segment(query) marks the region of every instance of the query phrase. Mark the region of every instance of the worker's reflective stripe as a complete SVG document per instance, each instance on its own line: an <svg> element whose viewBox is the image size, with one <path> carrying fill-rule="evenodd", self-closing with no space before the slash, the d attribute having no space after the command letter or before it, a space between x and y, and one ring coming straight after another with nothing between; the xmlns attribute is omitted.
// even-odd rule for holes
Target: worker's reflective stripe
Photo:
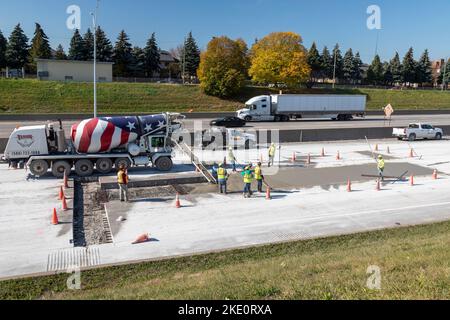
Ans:
<svg viewBox="0 0 450 320"><path fill-rule="evenodd" d="M226 177L226 169L222 168L219 168L218 173L218 179L220 180L224 180Z"/></svg>
<svg viewBox="0 0 450 320"><path fill-rule="evenodd" d="M255 170L255 179L258 180L262 180L262 171L260 167L257 167Z"/></svg>
<svg viewBox="0 0 450 320"><path fill-rule="evenodd" d="M273 157L275 155L275 151L276 151L275 147L271 147L269 150L269 156Z"/></svg>

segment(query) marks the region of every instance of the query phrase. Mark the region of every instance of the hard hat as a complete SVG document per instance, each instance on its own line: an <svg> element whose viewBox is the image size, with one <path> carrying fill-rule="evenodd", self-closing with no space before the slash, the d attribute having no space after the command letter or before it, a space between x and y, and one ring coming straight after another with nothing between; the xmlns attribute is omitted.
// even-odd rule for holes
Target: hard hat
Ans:
<svg viewBox="0 0 450 320"><path fill-rule="evenodd" d="M219 167L223 167L223 165L225 164L221 163L220 162Z"/></svg>
<svg viewBox="0 0 450 320"><path fill-rule="evenodd" d="M260 166L263 164L260 162L258 162L257 165Z"/></svg>
<svg viewBox="0 0 450 320"><path fill-rule="evenodd" d="M231 147L229 147L229 150L232 151L234 149Z"/></svg>
<svg viewBox="0 0 450 320"><path fill-rule="evenodd" d="M383 159L382 155L379 155L378 157L379 159Z"/></svg>

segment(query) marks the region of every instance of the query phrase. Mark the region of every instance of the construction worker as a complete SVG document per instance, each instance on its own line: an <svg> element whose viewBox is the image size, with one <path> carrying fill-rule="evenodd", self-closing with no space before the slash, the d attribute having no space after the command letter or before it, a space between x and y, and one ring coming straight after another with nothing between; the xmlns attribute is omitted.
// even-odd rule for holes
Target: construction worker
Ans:
<svg viewBox="0 0 450 320"><path fill-rule="evenodd" d="M259 193L263 193L262 192L264 177L262 173L262 163L260 162L259 161L254 171L254 177L257 182L257 189Z"/></svg>
<svg viewBox="0 0 450 320"><path fill-rule="evenodd" d="M377 163L378 171L379 175L382 181L384 181L384 176L385 162L384 158L380 155L379 154Z"/></svg>
<svg viewBox="0 0 450 320"><path fill-rule="evenodd" d="M119 188L120 197L120 201L123 202L125 201L128 202L128 186L129 178L126 169L124 165L120 165L117 177Z"/></svg>
<svg viewBox="0 0 450 320"><path fill-rule="evenodd" d="M252 170L252 166L251 164L247 166L246 166L243 171L242 174L244 185L244 189L243 194L245 198L247 198L251 197L253 193L252 194L251 185L253 181L254 175L254 174Z"/></svg>
<svg viewBox="0 0 450 320"><path fill-rule="evenodd" d="M219 164L219 168L217 172L219 188L219 193L224 193L226 196L227 192L227 185L228 173L223 164Z"/></svg>
<svg viewBox="0 0 450 320"><path fill-rule="evenodd" d="M274 161L276 150L276 148L275 143L272 143L269 149L269 162L268 167L270 167L274 165Z"/></svg>
<svg viewBox="0 0 450 320"><path fill-rule="evenodd" d="M228 156L228 161L231 163L232 167L232 171L235 172L236 172L236 158L233 152L233 147L229 147Z"/></svg>

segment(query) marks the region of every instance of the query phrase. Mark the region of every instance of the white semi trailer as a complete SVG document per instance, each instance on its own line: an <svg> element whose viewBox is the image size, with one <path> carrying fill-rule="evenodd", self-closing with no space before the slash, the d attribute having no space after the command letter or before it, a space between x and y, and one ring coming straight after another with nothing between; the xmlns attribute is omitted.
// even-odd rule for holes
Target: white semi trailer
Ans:
<svg viewBox="0 0 450 320"><path fill-rule="evenodd" d="M288 121L292 119L313 118L328 118L334 120L350 120L355 116L364 117L366 110L366 95L317 95L301 94L297 95L285 94L280 95L270 95L258 96L251 99L246 103L246 108L237 111L237 116L247 122L252 121Z"/></svg>

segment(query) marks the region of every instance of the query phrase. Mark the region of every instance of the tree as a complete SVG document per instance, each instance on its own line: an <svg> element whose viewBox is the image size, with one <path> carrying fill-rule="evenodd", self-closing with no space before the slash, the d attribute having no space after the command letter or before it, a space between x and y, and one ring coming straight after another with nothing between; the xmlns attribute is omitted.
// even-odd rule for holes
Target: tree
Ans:
<svg viewBox="0 0 450 320"><path fill-rule="evenodd" d="M363 65L363 63L361 59L360 54L361 53L357 52L354 57L353 61L352 74L352 78L357 82L359 82L362 78L362 71L361 69Z"/></svg>
<svg viewBox="0 0 450 320"><path fill-rule="evenodd" d="M271 83L276 84L283 83L290 87L294 87L307 82L310 76L311 70L307 60L307 53L302 44L302 39L300 35L292 32L280 32L278 33L272 33L260 40L253 46L251 54L251 67L249 72L255 82L262 83Z"/></svg>
<svg viewBox="0 0 450 320"><path fill-rule="evenodd" d="M7 64L6 56L6 52L8 44L7 39L6 39L0 29L0 69L5 68L6 68Z"/></svg>
<svg viewBox="0 0 450 320"><path fill-rule="evenodd" d="M145 71L147 77L153 77L154 73L159 72L160 70L160 54L156 39L155 33L152 33L151 37L148 39L145 49L144 47L145 59L145 63L144 67Z"/></svg>
<svg viewBox="0 0 450 320"><path fill-rule="evenodd" d="M411 47L406 54L403 60L402 67L402 73L403 81L406 85L406 83L410 84L415 83L416 79L416 72L417 64L415 60L414 59L414 52L412 47Z"/></svg>
<svg viewBox="0 0 450 320"><path fill-rule="evenodd" d="M386 62L385 61L382 65L383 69L383 80L385 84L391 86L393 83L393 75L390 67L390 63Z"/></svg>
<svg viewBox="0 0 450 320"><path fill-rule="evenodd" d="M132 61L130 70L133 76L138 77L144 77L145 75L145 62L146 64L145 52L142 48L135 46L132 50Z"/></svg>
<svg viewBox="0 0 450 320"><path fill-rule="evenodd" d="M85 57L85 46L84 41L80 34L78 29L76 29L70 43L69 54L69 59L74 60L83 61Z"/></svg>
<svg viewBox="0 0 450 320"><path fill-rule="evenodd" d="M335 73L335 75L337 79L341 79L343 76L343 61L342 56L339 45L337 43L333 50L332 56L333 62L333 69L332 78ZM335 72L334 69L334 64L335 66Z"/></svg>
<svg viewBox="0 0 450 320"><path fill-rule="evenodd" d="M88 27L87 31L83 37L83 60L88 61L92 61L94 58L94 36L90 29Z"/></svg>
<svg viewBox="0 0 450 320"><path fill-rule="evenodd" d="M379 55L376 55L370 66L368 70L367 77L367 81L372 84L377 85L382 83L384 79L384 73L383 66L380 59Z"/></svg>
<svg viewBox="0 0 450 320"><path fill-rule="evenodd" d="M400 58L398 53L397 51L394 57L390 62L389 64L390 64L389 68L392 75L393 84L394 83L402 83L403 81L402 65L400 61Z"/></svg>
<svg viewBox="0 0 450 320"><path fill-rule="evenodd" d="M33 36L30 52L30 64L35 72L36 64L35 60L40 58L41 59L48 59L52 58L52 52L50 47L48 38L40 24L36 23L35 26L34 38Z"/></svg>
<svg viewBox="0 0 450 320"><path fill-rule="evenodd" d="M342 76L345 81L349 82L353 80L354 72L354 57L352 49L350 47L346 53L343 60L342 67Z"/></svg>
<svg viewBox="0 0 450 320"><path fill-rule="evenodd" d="M444 82L447 86L450 82L450 58L447 62L442 65L438 79L438 83L442 85L443 83ZM445 80L444 77L444 73L445 75Z"/></svg>
<svg viewBox="0 0 450 320"><path fill-rule="evenodd" d="M321 57L318 50L315 42L314 41L308 53L307 58L308 64L311 69L311 81L314 82L319 78L322 70L322 66Z"/></svg>
<svg viewBox="0 0 450 320"><path fill-rule="evenodd" d="M200 81L202 90L207 94L220 97L229 97L239 92L244 87L248 69L247 46L243 40L233 40L227 37L224 36L220 37L215 37L208 43L207 50L201 54L200 65L198 71L198 77Z"/></svg>
<svg viewBox="0 0 450 320"><path fill-rule="evenodd" d="M114 60L112 58L113 52L113 46L112 46L110 41L100 26L98 26L96 31L97 53L97 57L98 61L106 62L110 62Z"/></svg>
<svg viewBox="0 0 450 320"><path fill-rule="evenodd" d="M29 46L28 45L28 39L21 27L19 23L14 29L10 36L7 47L6 52L6 58L8 66L14 69L19 69L24 67L28 61Z"/></svg>
<svg viewBox="0 0 450 320"><path fill-rule="evenodd" d="M190 78L197 76L197 71L199 67L200 61L200 51L197 45L195 40L192 35L192 32L190 32L187 37L183 47L182 55L181 57L183 61L183 68L186 76Z"/></svg>
<svg viewBox="0 0 450 320"><path fill-rule="evenodd" d="M323 49L321 57L321 64L322 76L325 78L331 79L333 76L333 66L334 62L326 45Z"/></svg>
<svg viewBox="0 0 450 320"><path fill-rule="evenodd" d="M417 82L423 85L425 83L431 83L433 79L432 72L432 67L431 62L429 56L428 50L425 50L418 62L417 67Z"/></svg>
<svg viewBox="0 0 450 320"><path fill-rule="evenodd" d="M132 62L133 58L132 53L132 45L130 44L128 36L123 29L119 35L115 44L113 56L114 64L114 71L115 75L121 77L125 77L130 75L130 69Z"/></svg>
<svg viewBox="0 0 450 320"><path fill-rule="evenodd" d="M62 45L60 44L59 44L55 53L55 59L58 60L67 60L67 56Z"/></svg>

